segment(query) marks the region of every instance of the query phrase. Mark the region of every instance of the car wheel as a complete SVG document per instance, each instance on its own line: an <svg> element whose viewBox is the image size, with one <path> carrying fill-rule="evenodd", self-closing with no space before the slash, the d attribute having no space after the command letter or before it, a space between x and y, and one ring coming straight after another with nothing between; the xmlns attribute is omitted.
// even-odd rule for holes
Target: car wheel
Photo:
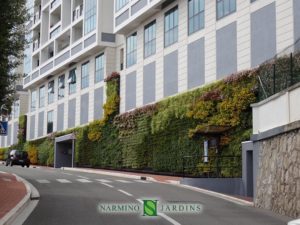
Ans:
<svg viewBox="0 0 300 225"><path fill-rule="evenodd" d="M11 160L10 162L10 166L12 167L13 166L13 162Z"/></svg>
<svg viewBox="0 0 300 225"><path fill-rule="evenodd" d="M26 165L22 164L22 168L23 167Z"/></svg>
<svg viewBox="0 0 300 225"><path fill-rule="evenodd" d="M9 161L7 159L6 161L6 166L10 165L9 164Z"/></svg>
<svg viewBox="0 0 300 225"><path fill-rule="evenodd" d="M27 166L28 169L30 165L29 164L25 165Z"/></svg>

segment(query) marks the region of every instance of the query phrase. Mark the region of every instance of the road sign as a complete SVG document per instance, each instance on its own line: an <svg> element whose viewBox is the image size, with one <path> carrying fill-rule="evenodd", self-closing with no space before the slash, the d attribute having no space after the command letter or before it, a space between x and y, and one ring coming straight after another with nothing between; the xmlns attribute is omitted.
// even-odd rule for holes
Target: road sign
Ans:
<svg viewBox="0 0 300 225"><path fill-rule="evenodd" d="M2 121L0 121L0 136L7 136L8 122Z"/></svg>

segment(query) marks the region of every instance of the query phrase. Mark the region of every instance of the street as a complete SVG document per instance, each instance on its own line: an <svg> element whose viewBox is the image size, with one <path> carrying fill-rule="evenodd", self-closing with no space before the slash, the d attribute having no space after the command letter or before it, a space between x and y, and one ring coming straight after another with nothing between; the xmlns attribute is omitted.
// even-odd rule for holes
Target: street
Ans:
<svg viewBox="0 0 300 225"><path fill-rule="evenodd" d="M31 215L25 220L25 225L75 225L85 224L89 225L98 224L108 225L127 224L133 225L152 224L166 225L170 224L195 225L242 225L283 225L292 219L279 216L271 212L231 202L177 186L169 184L165 184L149 181L138 180L93 174L65 171L59 169L43 168L23 168L18 166L10 167L6 167L0 164L0 171L17 174L25 179L35 186L39 192L41 197L37 206ZM98 208L98 204L109 203L138 203L138 199L154 199L160 202L172 203L178 202L202 204L204 210L199 214L165 214L154 217L147 217L137 214L107 214L99 213Z"/></svg>

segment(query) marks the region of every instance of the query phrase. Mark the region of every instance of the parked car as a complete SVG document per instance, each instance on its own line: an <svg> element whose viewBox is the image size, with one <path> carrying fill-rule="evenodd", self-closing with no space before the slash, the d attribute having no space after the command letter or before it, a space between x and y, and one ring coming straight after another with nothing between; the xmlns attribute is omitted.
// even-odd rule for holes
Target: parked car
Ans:
<svg viewBox="0 0 300 225"><path fill-rule="evenodd" d="M21 165L22 167L26 166L29 167L30 165L30 161L28 157L28 153L24 151L16 150L11 150L8 155L8 157L6 161L6 166L11 165L9 166L17 165Z"/></svg>

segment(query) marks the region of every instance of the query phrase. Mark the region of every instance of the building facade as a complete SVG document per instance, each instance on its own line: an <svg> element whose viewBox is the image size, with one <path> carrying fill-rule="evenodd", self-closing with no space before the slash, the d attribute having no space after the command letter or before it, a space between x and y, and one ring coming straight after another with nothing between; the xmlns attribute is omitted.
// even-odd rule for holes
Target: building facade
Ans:
<svg viewBox="0 0 300 225"><path fill-rule="evenodd" d="M27 25L31 32L29 38L33 40L26 52L26 57L24 61L26 77L24 79L24 88L28 90L29 102L27 117L27 140L37 139L57 131L61 131L88 123L102 117L102 106L105 99L105 76L115 70L115 36L113 32L113 0L34 0L27 3L33 16L31 22Z"/></svg>
<svg viewBox="0 0 300 225"><path fill-rule="evenodd" d="M286 54L294 50L288 46L293 46L300 37L299 13L300 7L299 1L281 0L181 0L115 0L114 17L114 29L115 33L124 35L125 40L123 44L118 45L117 56L117 63L121 70L121 112L124 112L203 85L225 77L236 72L252 68L279 54Z"/></svg>

